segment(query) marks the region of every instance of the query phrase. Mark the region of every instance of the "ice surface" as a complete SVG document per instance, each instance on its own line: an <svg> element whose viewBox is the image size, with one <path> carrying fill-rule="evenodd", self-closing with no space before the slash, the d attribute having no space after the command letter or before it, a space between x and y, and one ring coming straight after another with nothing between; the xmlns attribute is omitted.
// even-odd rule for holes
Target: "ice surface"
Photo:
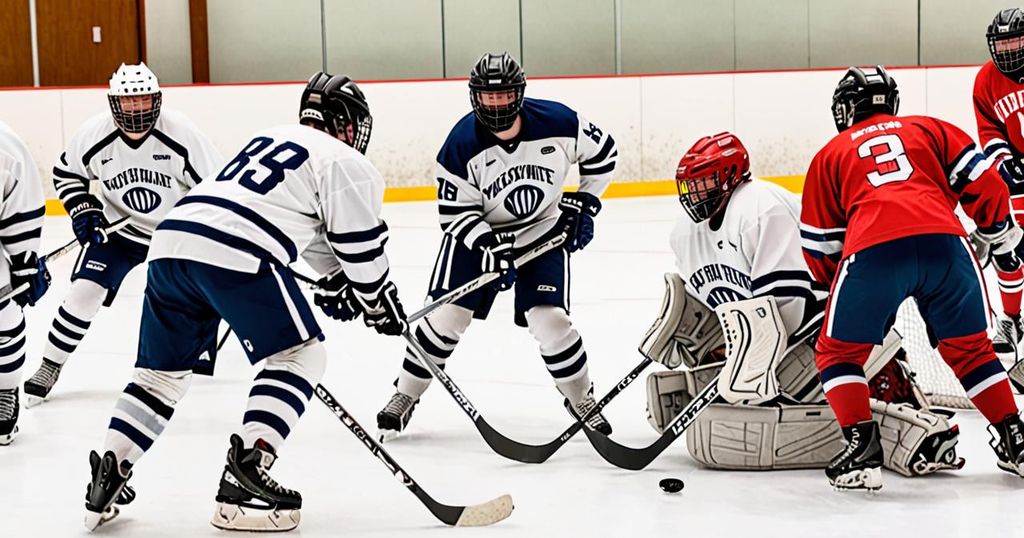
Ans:
<svg viewBox="0 0 1024 538"><path fill-rule="evenodd" d="M752 473L702 470L687 456L681 440L641 473L610 467L580 435L543 465L526 465L503 459L490 451L464 414L441 387L432 387L422 400L406 436L386 448L431 495L447 504L473 504L510 492L517 507L511 518L493 527L450 530L438 523L316 399L281 452L273 473L281 483L304 494L301 536L410 536L422 534L472 536L849 536L1023 536L1024 481L996 469L982 418L975 412L959 413L961 454L968 459L962 472L910 480L886 471L884 489L875 496L833 493L820 470ZM46 404L22 412L21 436L0 454L0 537L85 535L82 521L88 450L101 447L112 407L130 375L136 348L144 270L132 272L113 307L102 311ZM573 260L573 317L588 350L591 374L601 395L641 359L635 348L661 303L662 273L674 269L666 240L674 219L683 215L674 197L609 200L597 222L596 240ZM197 377L163 436L137 466L132 481L139 498L98 534L113 536L226 536L208 524L229 434L239 426L254 369L248 364L236 340L231 339L220 358L215 379ZM547 443L571 423L528 331L513 326L510 297L502 296L488 321L473 323L449 364L448 371L493 426L517 441ZM324 384L369 429L388 398L403 355L401 339L381 337L358 323L344 325L320 317L330 358ZM409 312L420 306L440 237L433 203L386 204L393 275ZM657 437L645 420L643 379L638 380L606 409L618 441L634 446L645 446ZM24 378L37 368L49 325L67 287L73 255L51 265L54 286L41 304L28 312L29 342ZM66 219L50 218L44 233L45 251L72 237ZM670 475L685 480L683 493L662 494L657 481Z"/></svg>

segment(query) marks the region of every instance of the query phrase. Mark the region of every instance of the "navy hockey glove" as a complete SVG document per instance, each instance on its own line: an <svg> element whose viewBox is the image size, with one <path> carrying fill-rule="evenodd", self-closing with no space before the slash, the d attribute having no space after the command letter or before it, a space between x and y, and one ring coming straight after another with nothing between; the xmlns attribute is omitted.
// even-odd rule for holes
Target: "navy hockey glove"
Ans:
<svg viewBox="0 0 1024 538"><path fill-rule="evenodd" d="M407 330L406 314L398 297L397 289L394 283L388 282L380 291L375 299L369 301L357 296L364 314L364 323L369 327L373 328L380 334L395 336L400 335Z"/></svg>
<svg viewBox="0 0 1024 538"><path fill-rule="evenodd" d="M96 197L90 194L77 197L80 201L68 210L71 218L74 234L81 245L85 246L91 244L101 244L107 242L107 235L105 229L109 223L103 212L103 205Z"/></svg>
<svg viewBox="0 0 1024 538"><path fill-rule="evenodd" d="M488 233L480 237L477 242L477 247L482 251L481 268L482 273L499 273L499 278L490 284L500 290L506 290L511 288L514 284L517 276L513 248L515 238L513 233Z"/></svg>
<svg viewBox="0 0 1024 538"><path fill-rule="evenodd" d="M13 297L14 301L20 306L33 305L45 294L49 287L51 278L44 259L39 257L33 252L26 252L11 256L11 284L13 289L28 283L28 290Z"/></svg>
<svg viewBox="0 0 1024 538"><path fill-rule="evenodd" d="M323 277L317 283L319 289L314 295L314 304L320 308L330 318L346 322L356 319L361 311L355 300L348 280L342 271L332 277Z"/></svg>
<svg viewBox="0 0 1024 538"><path fill-rule="evenodd" d="M602 205L599 199L590 193L583 192L563 193L559 206L563 214L563 221L567 229L568 236L567 245L569 253L584 249L594 238L594 218L600 212Z"/></svg>
<svg viewBox="0 0 1024 538"><path fill-rule="evenodd" d="M1024 165L1019 158L1015 156L1011 156L1002 160L998 166L998 170L1004 181L1010 189L1011 194L1018 194L1024 186Z"/></svg>

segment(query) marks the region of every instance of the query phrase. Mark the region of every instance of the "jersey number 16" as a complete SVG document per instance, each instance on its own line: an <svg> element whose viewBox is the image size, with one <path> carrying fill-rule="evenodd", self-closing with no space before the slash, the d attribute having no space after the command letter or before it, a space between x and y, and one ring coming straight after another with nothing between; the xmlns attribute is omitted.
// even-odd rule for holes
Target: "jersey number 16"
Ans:
<svg viewBox="0 0 1024 538"><path fill-rule="evenodd" d="M274 140L267 137L256 137L230 162L226 165L215 181L231 181L243 170L245 171L239 180L239 185L264 196L282 181L287 170L297 170L310 156L306 149L288 140L273 147ZM258 173L258 169L266 170L266 174ZM257 163L251 162L259 156Z"/></svg>
<svg viewBox="0 0 1024 538"><path fill-rule="evenodd" d="M876 167L874 171L867 173L867 181L876 188L888 183L904 181L910 178L913 173L913 167L906 155L903 143L899 136L895 134L887 134L873 137L862 143L858 148L858 155L862 158L872 157Z"/></svg>

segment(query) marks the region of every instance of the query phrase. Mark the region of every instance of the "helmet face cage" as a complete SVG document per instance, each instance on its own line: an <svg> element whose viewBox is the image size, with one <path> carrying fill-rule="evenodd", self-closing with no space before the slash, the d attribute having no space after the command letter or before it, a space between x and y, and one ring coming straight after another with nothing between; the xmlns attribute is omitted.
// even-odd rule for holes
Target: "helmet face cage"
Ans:
<svg viewBox="0 0 1024 538"><path fill-rule="evenodd" d="M1018 7L999 11L989 26L986 35L989 51L994 64L1002 73L1019 78L1024 74L1024 13Z"/></svg>
<svg viewBox="0 0 1024 538"><path fill-rule="evenodd" d="M525 83L518 85L498 88L485 86L482 88L470 86L471 101L476 118L486 127L493 132L499 132L507 130L512 127L522 108L525 95ZM508 104L497 106L485 104L482 98L483 93L503 93L508 91L514 92L513 98Z"/></svg>
<svg viewBox="0 0 1024 538"><path fill-rule="evenodd" d="M367 150L372 130L372 118L369 114L358 117L353 121L341 116L335 116L334 121L333 135L337 137L340 132L346 143L361 153L365 154Z"/></svg>
<svg viewBox="0 0 1024 538"><path fill-rule="evenodd" d="M721 187L723 183L719 170L713 170L699 176L687 177L684 166L677 171L676 183L680 202L686 212L694 222L701 222L709 219L720 211L724 205L729 193ZM730 176L735 177L736 169L733 165L729 170Z"/></svg>
<svg viewBox="0 0 1024 538"><path fill-rule="evenodd" d="M108 100L114 122L123 132L131 134L140 134L148 132L155 124L160 114L162 99L162 92L137 95L108 95ZM144 109L146 99L150 97L150 105Z"/></svg>

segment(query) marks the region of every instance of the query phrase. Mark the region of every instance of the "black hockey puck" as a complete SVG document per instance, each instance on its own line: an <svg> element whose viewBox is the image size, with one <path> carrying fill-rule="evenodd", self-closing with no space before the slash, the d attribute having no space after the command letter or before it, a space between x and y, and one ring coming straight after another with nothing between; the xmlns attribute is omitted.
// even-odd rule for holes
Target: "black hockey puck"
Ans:
<svg viewBox="0 0 1024 538"><path fill-rule="evenodd" d="M666 478L659 481L659 486L664 492L669 493L678 493L684 489L684 484L682 480L677 478Z"/></svg>

